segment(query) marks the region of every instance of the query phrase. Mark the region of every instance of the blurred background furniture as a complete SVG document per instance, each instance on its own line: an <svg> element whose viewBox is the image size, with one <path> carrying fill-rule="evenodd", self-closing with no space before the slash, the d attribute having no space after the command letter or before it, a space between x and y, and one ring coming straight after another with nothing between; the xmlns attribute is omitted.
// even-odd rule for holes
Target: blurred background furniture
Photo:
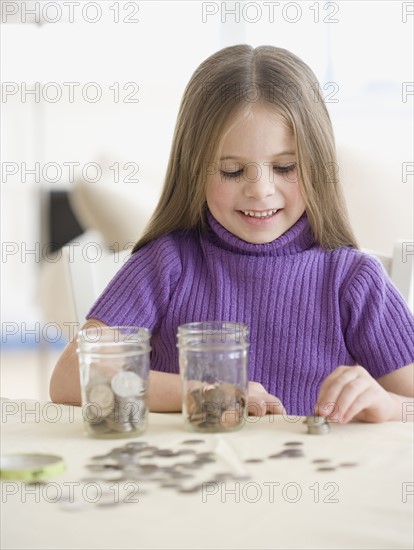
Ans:
<svg viewBox="0 0 414 550"><path fill-rule="evenodd" d="M111 278L120 267L141 235L157 203L159 191L156 186L149 183L132 186L116 186L112 183L91 183L78 180L69 194L69 200L73 210L84 230L82 234L69 242L60 251L58 261L42 263L40 277L40 299L45 323L56 323L61 327L63 335L67 338L74 322L81 326L85 319L85 315Z"/></svg>
<svg viewBox="0 0 414 550"><path fill-rule="evenodd" d="M85 317L88 311L113 277L130 255L131 250L129 249L113 252L102 247L102 252L98 261L90 261L85 253L85 247L72 247L70 243L62 248L62 256L63 268L66 272L67 282L67 286L61 289L66 293L68 300L68 305L72 310L77 323L81 326L85 321ZM91 234L88 232L83 241L86 246L88 245L86 238Z"/></svg>

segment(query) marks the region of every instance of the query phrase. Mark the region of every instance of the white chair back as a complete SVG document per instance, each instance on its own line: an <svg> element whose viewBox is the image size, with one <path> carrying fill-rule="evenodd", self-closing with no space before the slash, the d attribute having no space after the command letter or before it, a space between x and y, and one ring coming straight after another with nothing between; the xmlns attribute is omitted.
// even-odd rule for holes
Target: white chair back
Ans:
<svg viewBox="0 0 414 550"><path fill-rule="evenodd" d="M66 270L69 276L71 297L76 318L80 326L84 325L86 315L88 311L113 277L130 255L131 249L113 252L106 250L98 243L87 243L84 246L74 247L69 244L62 248L62 260L66 266Z"/></svg>

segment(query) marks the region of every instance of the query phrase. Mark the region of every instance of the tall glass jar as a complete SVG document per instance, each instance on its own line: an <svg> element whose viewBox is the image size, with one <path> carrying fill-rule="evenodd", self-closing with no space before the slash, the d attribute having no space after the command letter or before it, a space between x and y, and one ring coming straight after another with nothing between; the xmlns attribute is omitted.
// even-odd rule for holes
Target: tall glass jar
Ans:
<svg viewBox="0 0 414 550"><path fill-rule="evenodd" d="M82 400L82 412L86 434L100 438L133 437L145 432L148 422L148 408L147 395L150 360L150 332L147 328L125 326L103 327L96 324L79 331L77 339Z"/></svg>
<svg viewBox="0 0 414 550"><path fill-rule="evenodd" d="M185 426L189 431L208 432L222 432L240 429L244 424L247 411L248 357L248 327L241 323L225 321L209 321L184 324L178 328L179 363L182 382L183 398L182 408Z"/></svg>

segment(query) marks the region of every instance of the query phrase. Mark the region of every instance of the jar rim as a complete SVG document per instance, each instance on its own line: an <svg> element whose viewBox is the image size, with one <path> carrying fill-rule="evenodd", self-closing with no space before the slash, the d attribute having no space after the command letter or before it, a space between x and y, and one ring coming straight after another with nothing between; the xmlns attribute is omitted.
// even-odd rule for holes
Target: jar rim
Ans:
<svg viewBox="0 0 414 550"><path fill-rule="evenodd" d="M177 348L190 348L194 351L201 350L208 346L210 350L216 349L219 350L225 348L227 351L245 349L249 346L248 337L249 333L249 329L247 325L243 323L224 321L205 321L201 322L195 322L183 324L178 327L177 337L178 341Z"/></svg>
<svg viewBox="0 0 414 550"><path fill-rule="evenodd" d="M178 329L178 333L186 331L214 330L224 330L229 332L235 330L238 332L242 330L248 331L248 327L245 323L233 321L228 321L215 320L211 321L199 321L186 323L179 325Z"/></svg>
<svg viewBox="0 0 414 550"><path fill-rule="evenodd" d="M77 336L77 342L80 344L107 344L114 345L143 344L148 343L152 335L150 329L144 327L129 325L106 326L98 325L89 325L89 326L78 331Z"/></svg>

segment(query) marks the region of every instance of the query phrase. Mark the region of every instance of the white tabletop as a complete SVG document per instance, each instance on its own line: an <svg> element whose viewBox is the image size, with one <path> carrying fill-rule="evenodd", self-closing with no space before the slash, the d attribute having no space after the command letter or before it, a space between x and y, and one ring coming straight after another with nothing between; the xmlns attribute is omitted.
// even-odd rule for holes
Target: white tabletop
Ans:
<svg viewBox="0 0 414 550"><path fill-rule="evenodd" d="M358 548L393 549L413 547L413 423L401 423L331 425L331 433L323 436L308 435L301 418L274 416L250 417L241 431L224 434L190 434L184 430L181 414L151 414L148 432L135 439L101 440L88 438L84 433L80 408L28 401L6 401L2 401L2 453L29 452L61 455L66 463L66 471L40 485L30 485L25 482L2 481L2 521L1 548L6 549L96 549L150 548L155 549L253 549L284 548L345 549ZM158 483L136 482L127 487L125 480L118 482L119 497L111 493L114 504L103 506L91 473L86 467L93 455L101 455L130 441L142 441L172 450L188 447L181 442L196 438L204 442L193 446L198 452L216 451L218 462L205 465L197 474L202 481L208 481L217 472L247 473L251 478L206 485L199 492L183 494L172 488L160 488ZM303 458L269 459L269 455L287 448L285 442L302 442ZM313 459L330 459L326 464L313 463ZM264 462L246 463L251 458L262 458ZM330 466L335 470L320 471L316 468ZM358 464L352 467L338 466L349 462ZM136 501L115 503L116 499ZM88 491L85 498L83 491L89 482Z"/></svg>

